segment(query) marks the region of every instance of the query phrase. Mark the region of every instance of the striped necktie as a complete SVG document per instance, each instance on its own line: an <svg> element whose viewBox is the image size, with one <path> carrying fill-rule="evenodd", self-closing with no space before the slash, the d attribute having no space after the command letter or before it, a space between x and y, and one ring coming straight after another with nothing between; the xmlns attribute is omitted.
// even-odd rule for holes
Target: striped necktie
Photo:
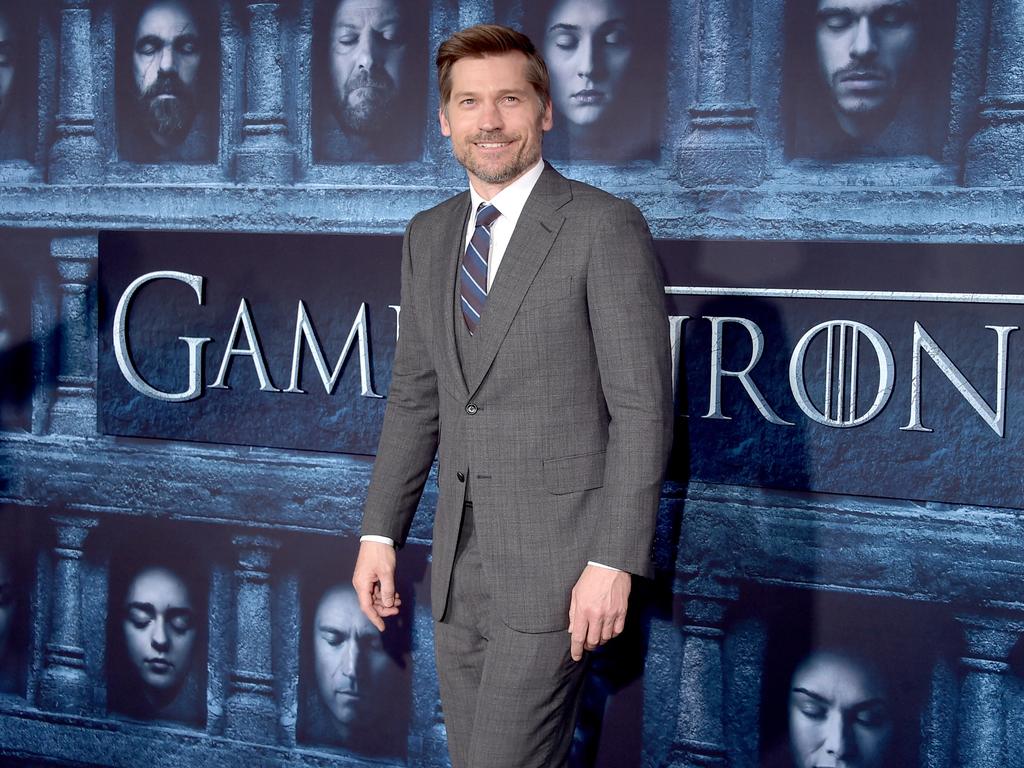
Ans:
<svg viewBox="0 0 1024 768"><path fill-rule="evenodd" d="M487 292L488 261L491 243L490 227L501 214L496 207L488 203L481 203L477 211L475 229L468 243L460 271L460 301L465 322L471 335L476 331L486 302Z"/></svg>

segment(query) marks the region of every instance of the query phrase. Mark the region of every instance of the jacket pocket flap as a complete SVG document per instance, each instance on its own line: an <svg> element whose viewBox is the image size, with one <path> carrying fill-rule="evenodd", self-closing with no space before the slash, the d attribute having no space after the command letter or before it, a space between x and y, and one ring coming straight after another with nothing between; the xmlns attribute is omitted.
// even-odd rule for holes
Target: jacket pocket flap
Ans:
<svg viewBox="0 0 1024 768"><path fill-rule="evenodd" d="M597 488L603 485L605 461L605 451L543 460L544 484L548 491L554 494L564 494Z"/></svg>

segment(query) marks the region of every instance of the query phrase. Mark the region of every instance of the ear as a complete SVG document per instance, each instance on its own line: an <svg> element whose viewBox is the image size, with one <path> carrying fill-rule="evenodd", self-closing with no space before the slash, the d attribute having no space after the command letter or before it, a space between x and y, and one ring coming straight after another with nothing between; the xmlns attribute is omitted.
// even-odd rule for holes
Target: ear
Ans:
<svg viewBox="0 0 1024 768"><path fill-rule="evenodd" d="M442 134L444 137L450 137L452 132L448 119L445 113L445 109L443 106L439 108L438 117Z"/></svg>
<svg viewBox="0 0 1024 768"><path fill-rule="evenodd" d="M551 99L547 98L545 108L542 117L541 126L543 131L550 131L553 126L553 107Z"/></svg>

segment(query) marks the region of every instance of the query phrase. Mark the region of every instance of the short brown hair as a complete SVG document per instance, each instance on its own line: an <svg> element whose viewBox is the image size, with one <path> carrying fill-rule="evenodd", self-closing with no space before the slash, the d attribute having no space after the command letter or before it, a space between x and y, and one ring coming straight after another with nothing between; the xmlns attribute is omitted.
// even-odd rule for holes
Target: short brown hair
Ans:
<svg viewBox="0 0 1024 768"><path fill-rule="evenodd" d="M441 107L446 110L452 89L452 67L459 60L465 58L482 58L488 55L498 55L518 51L527 57L526 77L538 96L543 111L550 99L550 79L546 64L530 39L525 34L505 26L489 24L479 24L456 32L439 46L436 62Z"/></svg>

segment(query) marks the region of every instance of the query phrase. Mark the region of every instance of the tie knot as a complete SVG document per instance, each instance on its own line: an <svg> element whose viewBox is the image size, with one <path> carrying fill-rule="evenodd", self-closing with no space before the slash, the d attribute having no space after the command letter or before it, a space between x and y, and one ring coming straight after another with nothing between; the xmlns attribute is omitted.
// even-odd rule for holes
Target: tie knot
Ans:
<svg viewBox="0 0 1024 768"><path fill-rule="evenodd" d="M497 218L501 215L499 210L493 205L489 203L481 203L478 209L476 217L476 226L479 227L489 228Z"/></svg>

